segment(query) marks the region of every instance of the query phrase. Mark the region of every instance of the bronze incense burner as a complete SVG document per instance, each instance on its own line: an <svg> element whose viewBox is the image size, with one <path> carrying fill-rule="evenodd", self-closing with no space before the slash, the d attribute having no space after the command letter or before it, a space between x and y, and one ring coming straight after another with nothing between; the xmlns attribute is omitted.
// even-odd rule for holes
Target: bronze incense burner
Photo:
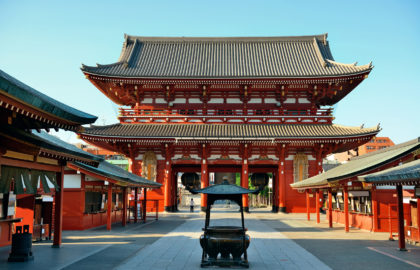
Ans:
<svg viewBox="0 0 420 270"><path fill-rule="evenodd" d="M207 203L205 225L203 229L204 233L200 238L200 244L203 250L202 256L201 267L214 266L223 266L221 267L238 266L248 268L249 266L247 255L247 249L250 244L250 237L246 233L247 230L244 224L244 211L242 201L242 195L252 193L256 194L260 192L261 188L260 186L257 190L251 190L234 185L229 184L226 180L222 184L214 185L198 190L190 190L191 193L200 193L207 194ZM210 220L210 209L216 200L229 200L237 203L240 207L241 218L242 226L209 226Z"/></svg>

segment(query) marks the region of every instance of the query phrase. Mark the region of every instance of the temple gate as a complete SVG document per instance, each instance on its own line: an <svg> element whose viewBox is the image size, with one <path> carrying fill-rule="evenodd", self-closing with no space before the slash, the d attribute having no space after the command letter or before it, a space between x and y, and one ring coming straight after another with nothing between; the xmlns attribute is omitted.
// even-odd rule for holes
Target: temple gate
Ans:
<svg viewBox="0 0 420 270"><path fill-rule="evenodd" d="M254 172L271 172L273 176L273 211L306 212L305 194L291 188L289 184L322 172L322 159L330 153L347 151L367 142L379 132L379 126L371 128L349 127L333 124L334 119L332 106L342 99L367 77L373 67L369 64L360 66L335 62L331 54L326 34L313 36L281 37L194 38L148 37L125 36L122 52L118 62L108 65L82 66L83 73L102 93L121 106L118 124L103 126L92 126L79 133L81 138L97 146L122 153L130 158L130 171L165 185L161 190L148 193L151 198L162 200L161 210L175 211L177 203L177 181L176 176L178 172L198 172L201 176L201 188L209 186L209 172L228 172L241 174L241 185L248 189L248 178ZM248 205L248 196L244 195L243 204L247 211ZM202 195L202 209L207 207L205 195Z"/></svg>

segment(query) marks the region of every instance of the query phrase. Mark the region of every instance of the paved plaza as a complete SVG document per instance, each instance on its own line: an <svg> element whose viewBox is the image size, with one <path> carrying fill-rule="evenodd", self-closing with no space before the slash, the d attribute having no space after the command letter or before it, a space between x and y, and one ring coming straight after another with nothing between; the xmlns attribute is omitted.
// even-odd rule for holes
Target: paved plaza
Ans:
<svg viewBox="0 0 420 270"><path fill-rule="evenodd" d="M146 224L130 224L124 228L116 224L110 233L104 227L80 232L76 231L64 232L62 248L58 249L51 248L51 243L47 242L34 243L33 249L35 260L24 263L6 263L9 247L0 249L0 269L122 269L199 269L202 251L198 239L201 234L204 223L204 214L196 212L191 214L185 211L173 214L163 214L158 221L151 221ZM321 224L306 220L304 214L274 214L265 209L257 209L246 215L246 226L251 239L248 255L250 269L414 269L420 269L420 247L408 246L409 252L400 252L396 250L397 242L388 241L388 233L372 233L365 231L352 229L350 233L345 233L342 225L334 224L335 228L329 229L323 216ZM229 208L219 207L212 211L211 225L240 225L240 215L236 207Z"/></svg>

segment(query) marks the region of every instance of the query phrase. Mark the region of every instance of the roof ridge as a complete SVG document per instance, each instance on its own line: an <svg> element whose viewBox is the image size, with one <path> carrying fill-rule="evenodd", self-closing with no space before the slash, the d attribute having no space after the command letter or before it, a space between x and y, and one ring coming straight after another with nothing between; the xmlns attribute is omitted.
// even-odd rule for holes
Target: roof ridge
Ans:
<svg viewBox="0 0 420 270"><path fill-rule="evenodd" d="M306 41L311 42L314 38L325 43L327 38L327 33L316 35L289 36L243 36L233 37L235 36L227 37L190 37L180 36L176 37L162 36L137 36L125 34L124 35L125 42L137 40L143 42L205 42L203 41L211 42L209 41L218 42L229 42L235 41L235 42L258 41Z"/></svg>

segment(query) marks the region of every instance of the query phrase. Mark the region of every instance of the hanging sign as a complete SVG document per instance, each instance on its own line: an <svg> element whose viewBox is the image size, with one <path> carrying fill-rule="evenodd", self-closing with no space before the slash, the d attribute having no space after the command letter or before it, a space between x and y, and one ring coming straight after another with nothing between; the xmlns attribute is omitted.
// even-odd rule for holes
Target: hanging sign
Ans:
<svg viewBox="0 0 420 270"><path fill-rule="evenodd" d="M16 195L11 192L10 191L9 196L8 205L7 216L13 216L15 213L16 199Z"/></svg>

